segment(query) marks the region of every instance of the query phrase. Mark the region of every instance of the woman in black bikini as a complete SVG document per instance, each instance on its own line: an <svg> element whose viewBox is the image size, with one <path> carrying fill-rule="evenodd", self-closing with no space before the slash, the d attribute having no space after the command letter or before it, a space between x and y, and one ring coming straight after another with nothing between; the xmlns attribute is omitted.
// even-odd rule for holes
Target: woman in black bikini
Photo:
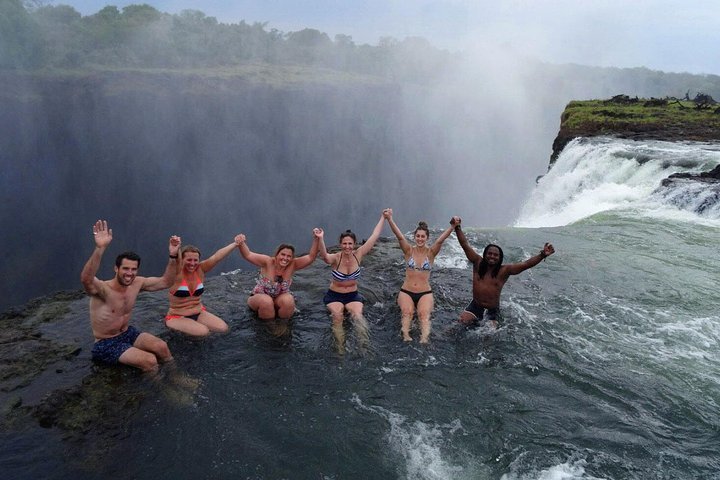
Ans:
<svg viewBox="0 0 720 480"><path fill-rule="evenodd" d="M332 267L332 278L330 286L323 299L331 315L333 332L339 353L343 353L345 336L343 325L345 310L349 313L359 337L361 344L368 343L368 332L367 323L363 316L363 303L364 299L358 290L357 282L361 273L360 263L365 255L369 253L379 237L384 223L384 216L382 215L369 238L361 246L356 249L356 235L348 229L342 233L339 239L340 251L336 253L328 253L322 236L320 237L319 254L322 259Z"/></svg>
<svg viewBox="0 0 720 480"><path fill-rule="evenodd" d="M429 230L426 222L420 222L414 233L415 246L411 245L407 240L392 218L392 209L386 209L383 213L398 240L405 257L406 267L406 274L404 282L399 292L397 301L401 311L401 329L404 341L412 341L410 334L411 323L416 311L420 328L420 343L428 343L431 329L431 322L430 317L434 304L433 294L429 282L430 274L434 260L440 250L443 243L453 231L454 225L449 226L437 239L431 246L427 246L429 235Z"/></svg>

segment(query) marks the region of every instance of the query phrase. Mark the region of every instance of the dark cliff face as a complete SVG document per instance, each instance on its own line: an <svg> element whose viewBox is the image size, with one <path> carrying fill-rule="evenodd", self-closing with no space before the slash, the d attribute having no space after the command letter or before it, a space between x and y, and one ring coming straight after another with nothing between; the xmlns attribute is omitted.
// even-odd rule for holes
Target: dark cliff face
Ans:
<svg viewBox="0 0 720 480"><path fill-rule="evenodd" d="M185 243L197 244L206 255L231 242L234 234L245 232L254 251L265 252L282 242L294 242L301 253L311 245L313 226L324 226L331 245L336 233L351 227L361 237L369 235L383 207L402 204L405 221L422 219L433 200L430 185L443 176L431 160L440 157L436 130L405 114L401 89L391 84L341 82L320 84L251 82L247 78L153 73L101 73L75 77L2 75L0 99L0 150L2 203L0 242L5 253L2 309L48 291L78 287L80 269L92 251L91 226L98 218L107 218L115 234L98 277L108 278L115 255L130 248L143 256L141 275L159 275L166 264L167 237L181 234ZM226 267L242 265L233 254Z"/></svg>

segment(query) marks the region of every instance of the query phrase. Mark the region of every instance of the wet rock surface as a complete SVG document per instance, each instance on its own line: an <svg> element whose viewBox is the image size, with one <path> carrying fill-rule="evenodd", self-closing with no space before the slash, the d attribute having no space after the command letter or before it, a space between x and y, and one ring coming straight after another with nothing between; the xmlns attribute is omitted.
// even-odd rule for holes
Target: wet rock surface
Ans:
<svg viewBox="0 0 720 480"><path fill-rule="evenodd" d="M662 186L669 186L679 179L688 179L715 185L716 184L720 184L720 164L712 170L707 172L703 172L699 174L677 173L671 175L662 181Z"/></svg>

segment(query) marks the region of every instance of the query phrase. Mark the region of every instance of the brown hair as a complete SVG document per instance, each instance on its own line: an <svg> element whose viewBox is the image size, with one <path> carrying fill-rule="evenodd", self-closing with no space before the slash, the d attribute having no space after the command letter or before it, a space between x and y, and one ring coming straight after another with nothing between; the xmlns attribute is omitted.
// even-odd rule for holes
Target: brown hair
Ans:
<svg viewBox="0 0 720 480"><path fill-rule="evenodd" d="M295 253L295 248L292 244L288 244L284 243L278 246L275 252L275 256L277 256L281 250L286 249L290 249L292 252L294 257Z"/></svg>
<svg viewBox="0 0 720 480"><path fill-rule="evenodd" d="M180 258L184 258L185 253L190 252L197 253L200 257L201 253L198 247L191 245L186 245L181 248L180 253Z"/></svg>
<svg viewBox="0 0 720 480"><path fill-rule="evenodd" d="M420 221L415 231L414 230L415 235L418 231L418 230L422 230L425 231L428 237L428 239L430 235L428 226L426 222L424 221Z"/></svg>
<svg viewBox="0 0 720 480"><path fill-rule="evenodd" d="M352 238L352 239L356 244L357 242L356 235L349 229L344 232L340 234L339 241L339 243L342 243L343 238L348 237Z"/></svg>

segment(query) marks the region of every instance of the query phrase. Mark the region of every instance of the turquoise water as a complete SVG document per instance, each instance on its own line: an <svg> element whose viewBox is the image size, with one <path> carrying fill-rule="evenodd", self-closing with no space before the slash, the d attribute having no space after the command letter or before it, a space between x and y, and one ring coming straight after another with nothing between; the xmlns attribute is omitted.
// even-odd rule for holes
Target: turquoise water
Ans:
<svg viewBox="0 0 720 480"><path fill-rule="evenodd" d="M15 478L180 478L575 479L720 478L720 352L718 219L711 209L702 215L673 203L677 197L656 192L651 177L714 163L717 153L704 147L607 141L570 145L565 154L577 155L574 168L558 162L558 177L545 176L513 228L467 228L470 241L479 251L488 241L503 245L507 262L522 261L550 240L558 253L508 282L502 296L502 325L498 332L457 330L455 320L470 298L470 270L453 235L438 258L432 280L436 301L431 346L402 343L395 296L402 280L401 253L393 240L382 241L366 260L361 290L368 299L366 312L372 333L370 352L358 350L352 328L348 326L348 353L342 357L333 350L329 320L320 299L329 282L329 269L319 262L298 274L294 284L299 310L284 334L255 320L243 306L255 273L241 270L208 280L207 306L230 322L231 333L196 342L166 333L158 319L164 308L163 294L144 296L138 306L136 323L167 338L181 371L201 382L195 394L179 401L128 370L104 378L97 366L89 374L110 390L143 392L141 402L108 405L125 418L108 429L106 416L97 418L97 427L69 439L57 427L46 431L36 426L1 434L5 448L0 463ZM573 172L589 158L606 160L613 172L628 169L610 183L598 177L574 184ZM86 322L86 300L77 300L67 321ZM87 364L89 338L76 364ZM648 159L642 164L633 159L639 148ZM546 214L546 225L528 226ZM635 172L624 163L635 162Z"/></svg>

